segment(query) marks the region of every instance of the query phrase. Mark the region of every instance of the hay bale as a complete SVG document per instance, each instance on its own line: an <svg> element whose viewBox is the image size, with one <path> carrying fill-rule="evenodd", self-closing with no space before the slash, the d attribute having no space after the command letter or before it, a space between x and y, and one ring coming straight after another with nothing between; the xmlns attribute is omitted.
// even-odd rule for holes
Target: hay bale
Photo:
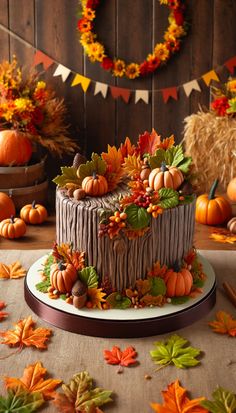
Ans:
<svg viewBox="0 0 236 413"><path fill-rule="evenodd" d="M225 192L229 182L236 174L236 119L229 117L219 117L210 112L200 111L185 118L185 122L183 143L185 147L186 154L192 157L193 161L193 165L194 183L197 187L198 192L204 192L209 191L214 179L218 178L220 183L219 190Z"/></svg>

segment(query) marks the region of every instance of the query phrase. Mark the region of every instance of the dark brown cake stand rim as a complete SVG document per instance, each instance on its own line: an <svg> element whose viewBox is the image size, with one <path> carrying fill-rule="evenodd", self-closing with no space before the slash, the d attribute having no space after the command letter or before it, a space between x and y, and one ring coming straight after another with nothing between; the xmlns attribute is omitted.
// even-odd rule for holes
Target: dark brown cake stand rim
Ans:
<svg viewBox="0 0 236 413"><path fill-rule="evenodd" d="M214 307L216 300L216 281L207 295L197 303L192 306L171 315L160 316L155 318L134 320L108 320L86 317L67 313L46 304L35 297L29 289L25 280L24 288L25 300L28 305L35 314L45 321L61 329L74 333L96 337L113 338L134 338L152 336L171 332L185 327L192 324L200 319L208 313Z"/></svg>

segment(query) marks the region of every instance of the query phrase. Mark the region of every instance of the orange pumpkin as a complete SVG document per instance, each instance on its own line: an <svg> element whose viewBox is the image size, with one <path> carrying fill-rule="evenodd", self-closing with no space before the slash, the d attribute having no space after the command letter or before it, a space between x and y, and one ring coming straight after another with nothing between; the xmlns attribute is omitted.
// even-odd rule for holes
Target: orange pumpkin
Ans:
<svg viewBox="0 0 236 413"><path fill-rule="evenodd" d="M0 221L5 220L3 219L9 218L13 215L14 216L16 211L15 210L15 206L11 198L6 194L2 192L0 192Z"/></svg>
<svg viewBox="0 0 236 413"><path fill-rule="evenodd" d="M166 293L167 297L189 296L188 295L190 294L193 283L193 279L192 275L189 270L185 268L181 268L181 269L177 266L174 267L176 268L169 270L166 274L164 281L165 280L167 290Z"/></svg>
<svg viewBox="0 0 236 413"><path fill-rule="evenodd" d="M26 225L24 221L20 218L14 218L14 216L11 217L0 222L0 235L4 237L4 238L13 239L22 237L25 234L26 230Z"/></svg>
<svg viewBox="0 0 236 413"><path fill-rule="evenodd" d="M227 187L227 195L230 200L236 202L236 177L232 179L229 183Z"/></svg>
<svg viewBox="0 0 236 413"><path fill-rule="evenodd" d="M149 181L149 187L156 191L164 187L169 188L173 188L174 190L178 189L184 180L183 174L182 173L177 167L173 166L166 166L165 162L163 162L160 168L156 168L152 170L150 174L148 179Z"/></svg>
<svg viewBox="0 0 236 413"><path fill-rule="evenodd" d="M28 204L21 208L20 212L20 216L26 223L31 224L40 224L44 222L47 218L48 215L45 207L39 204L36 204L33 200L32 204Z"/></svg>
<svg viewBox="0 0 236 413"><path fill-rule="evenodd" d="M60 262L51 265L50 274L50 281L55 290L57 290L61 293L70 293L74 284L77 279L77 271L73 265L69 263L64 263Z"/></svg>
<svg viewBox="0 0 236 413"><path fill-rule="evenodd" d="M30 160L32 153L32 145L30 140L22 133L18 131L14 130L4 130L0 132L0 165L3 166L24 165Z"/></svg>
<svg viewBox="0 0 236 413"><path fill-rule="evenodd" d="M218 185L218 179L216 179L213 184L210 190L209 194L205 194L201 195L197 198L196 205L196 213L195 217L197 222L208 225L217 225L222 224L230 219L232 215L232 209L230 203L222 196L215 196L215 192Z"/></svg>
<svg viewBox="0 0 236 413"><path fill-rule="evenodd" d="M101 175L98 175L94 172L92 176L88 176L83 179L82 184L82 189L84 190L87 195L94 196L101 196L107 193L108 191L108 185L107 181L105 177Z"/></svg>

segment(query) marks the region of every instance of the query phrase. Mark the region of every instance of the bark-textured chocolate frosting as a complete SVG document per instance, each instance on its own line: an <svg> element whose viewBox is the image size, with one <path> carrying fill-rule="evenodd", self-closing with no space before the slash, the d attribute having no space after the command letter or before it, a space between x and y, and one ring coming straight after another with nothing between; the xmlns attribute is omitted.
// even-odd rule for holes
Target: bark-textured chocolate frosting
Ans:
<svg viewBox="0 0 236 413"><path fill-rule="evenodd" d="M192 248L195 219L195 200L190 204L183 205L170 209L164 210L163 214L156 218L151 218L151 223L150 228L143 236L133 240L129 240L121 231L119 236L111 240L108 236L98 237L98 226L100 218L100 209L114 207L115 198L121 193L125 193L125 187L121 185L116 191L99 198L87 197L81 201L77 201L72 198L68 198L62 189L57 189L56 194L56 235L58 243L72 243L73 249L77 249L86 253L87 265L94 266L101 279L109 277L116 291L121 291L125 288L134 287L136 280L141 278L145 278L148 269L152 267L157 260L162 264L172 265L177 260L181 260L188 252Z"/></svg>

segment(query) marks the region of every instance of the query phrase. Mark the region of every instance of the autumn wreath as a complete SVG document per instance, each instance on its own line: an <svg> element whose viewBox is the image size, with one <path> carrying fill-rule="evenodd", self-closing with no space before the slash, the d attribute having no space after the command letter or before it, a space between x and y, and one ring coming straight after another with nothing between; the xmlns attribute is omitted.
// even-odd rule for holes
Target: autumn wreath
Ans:
<svg viewBox="0 0 236 413"><path fill-rule="evenodd" d="M97 40L97 35L94 29L96 17L96 10L100 4L100 0L80 0L82 8L82 17L78 21L78 29L80 33L80 42L82 45L91 62L97 61L101 63L101 67L106 70L111 72L113 76L120 77L125 76L130 79L134 79L143 76L149 75L165 64L175 52L179 51L181 38L186 35L186 23L184 19L184 11L185 9L184 0L159 0L160 4L164 4L169 8L170 12L168 19L169 25L164 35L164 41L155 45L153 50L142 63L127 63L122 59L109 57L103 44Z"/></svg>

